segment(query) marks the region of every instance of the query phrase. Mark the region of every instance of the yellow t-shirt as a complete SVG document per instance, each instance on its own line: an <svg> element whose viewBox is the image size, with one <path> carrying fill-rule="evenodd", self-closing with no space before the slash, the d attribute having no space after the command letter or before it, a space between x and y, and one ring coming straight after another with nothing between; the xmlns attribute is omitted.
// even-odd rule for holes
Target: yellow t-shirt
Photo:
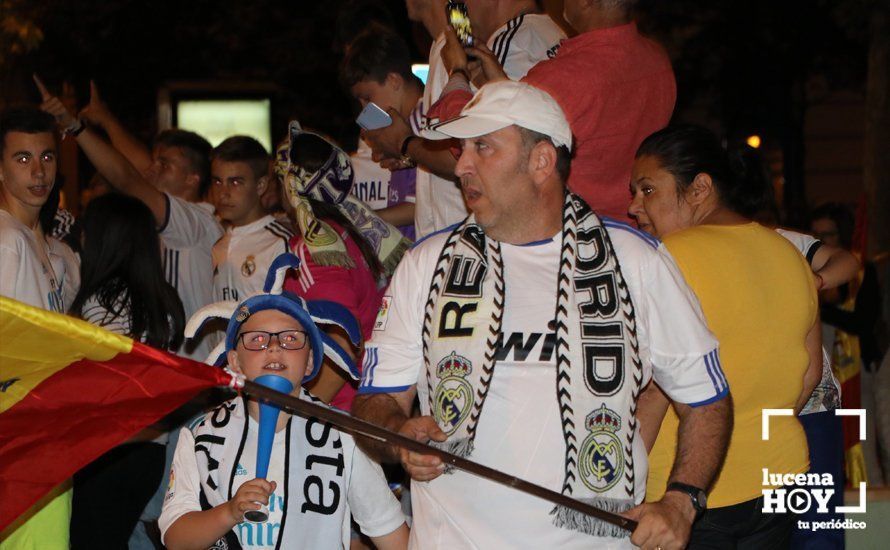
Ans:
<svg viewBox="0 0 890 550"><path fill-rule="evenodd" d="M764 467L771 473L804 473L809 468L807 443L803 429L795 417L772 417L770 423L770 441L761 439L762 408L793 408L802 390L803 378L810 361L804 339L816 320L817 298L810 267L793 245L774 231L753 223L726 226L708 225L694 227L668 236L663 242L676 261L688 284L699 298L706 321L720 343L719 357L734 401L734 427L725 463L709 495L709 508L729 506L761 497ZM647 501L658 500L663 495L676 452L678 418L670 407L649 457L650 467L647 488Z"/></svg>

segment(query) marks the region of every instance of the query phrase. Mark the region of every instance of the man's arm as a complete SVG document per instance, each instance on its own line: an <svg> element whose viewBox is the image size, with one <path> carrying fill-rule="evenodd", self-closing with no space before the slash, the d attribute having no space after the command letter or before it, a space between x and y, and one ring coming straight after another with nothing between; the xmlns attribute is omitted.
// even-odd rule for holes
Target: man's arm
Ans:
<svg viewBox="0 0 890 550"><path fill-rule="evenodd" d="M148 147L134 136L125 128L102 100L95 82L91 80L90 85L91 96L89 104L80 111L79 118L105 130L114 148L122 154L141 174L145 174L150 168L152 164L151 152Z"/></svg>
<svg viewBox="0 0 890 550"><path fill-rule="evenodd" d="M392 161L383 166L392 169L405 168L400 162L402 145L405 139L414 135L408 123L397 110L390 108L388 113L393 122L389 126L376 130L364 130L361 135L373 150L372 159L378 162L387 160ZM456 160L450 150L450 146L454 144L454 140L430 140L416 136L409 143L406 152L418 165L444 179L455 180L454 170L456 165Z"/></svg>
<svg viewBox="0 0 890 550"><path fill-rule="evenodd" d="M847 250L822 243L813 256L811 264L812 269L817 277L817 290L836 288L850 281L856 274L860 268L860 264L857 258Z"/></svg>
<svg viewBox="0 0 890 550"><path fill-rule="evenodd" d="M677 453L668 483L679 482L707 490L717 475L725 457L733 425L732 397L728 395L713 403L696 407L675 402L675 408L679 417L678 444ZM696 512L688 495L677 491L667 491L659 502L643 504L631 510L627 515L640 523L630 538L632 543L645 548L660 547L665 550L685 548Z"/></svg>
<svg viewBox="0 0 890 550"><path fill-rule="evenodd" d="M637 405L637 418L640 424L640 432L646 448L647 453L651 452L657 439L665 415L670 405L669 400L653 380L649 384L640 396Z"/></svg>
<svg viewBox="0 0 890 550"><path fill-rule="evenodd" d="M416 386L403 392L390 394L362 395L356 396L352 410L353 415L420 442L427 443L431 440L441 442L446 440L447 436L438 426L432 416L424 416L409 418L410 409L416 394ZM382 461L392 462L399 461L414 481L427 481L437 478L444 470L445 466L439 457L412 452L393 446L385 445L362 438L356 438L370 456Z"/></svg>
<svg viewBox="0 0 890 550"><path fill-rule="evenodd" d="M130 195L140 200L150 208L158 225L162 225L166 219L167 211L167 200L164 194L150 184L126 158L89 128L84 128L75 138L78 144L96 168L117 191ZM55 117L60 128L64 130L78 127L78 122L68 111L57 97L51 95L39 80L34 77L43 97L42 109Z"/></svg>

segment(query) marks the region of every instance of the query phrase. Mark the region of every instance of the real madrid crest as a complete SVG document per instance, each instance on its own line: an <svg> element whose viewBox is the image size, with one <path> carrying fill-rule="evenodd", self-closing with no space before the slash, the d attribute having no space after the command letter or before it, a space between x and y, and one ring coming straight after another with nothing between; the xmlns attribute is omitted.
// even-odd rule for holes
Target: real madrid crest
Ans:
<svg viewBox="0 0 890 550"><path fill-rule="evenodd" d="M246 257L246 258L241 267L241 272L244 277L250 277L256 270L255 258L252 254Z"/></svg>
<svg viewBox="0 0 890 550"><path fill-rule="evenodd" d="M579 460L580 477L585 485L590 489L597 492L604 492L613 487L622 476L624 465L624 458L621 442L615 434L621 429L621 417L603 404L600 408L593 411L586 417L585 426L590 432L581 445Z"/></svg>
<svg viewBox="0 0 890 550"><path fill-rule="evenodd" d="M474 403L473 390L466 378L472 371L472 363L466 358L453 352L438 362L436 369L437 376L440 380L436 387L433 399L433 413L437 422L444 432L449 436L456 431L469 415Z"/></svg>

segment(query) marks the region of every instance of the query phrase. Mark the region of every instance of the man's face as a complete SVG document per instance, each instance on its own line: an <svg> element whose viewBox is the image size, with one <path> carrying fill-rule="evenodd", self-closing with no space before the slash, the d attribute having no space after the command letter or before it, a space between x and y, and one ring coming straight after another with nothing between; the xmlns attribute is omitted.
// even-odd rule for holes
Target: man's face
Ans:
<svg viewBox="0 0 890 550"><path fill-rule="evenodd" d="M262 179L262 189L249 164L245 162L214 159L211 166L211 191L216 211L220 218L231 223L237 227L251 222L250 216L255 211L265 187L265 179Z"/></svg>
<svg viewBox="0 0 890 550"><path fill-rule="evenodd" d="M461 186L467 206L475 215L477 222L489 233L504 235L516 229L530 215L535 206L534 182L529 172L528 155L518 129L511 126L482 136L461 140L462 152L455 169L455 174L460 178Z"/></svg>
<svg viewBox="0 0 890 550"><path fill-rule="evenodd" d="M193 169L190 162L179 147L169 146L161 144L156 146L152 153L153 163L148 175L150 182L161 191L165 191L174 196L181 197L187 196L192 188L197 187L200 177Z"/></svg>
<svg viewBox="0 0 890 550"><path fill-rule="evenodd" d="M352 86L350 90L351 94L358 100L363 108L370 102L374 103L383 110L387 110L391 107L399 111L402 100L402 94L396 83L398 78L396 74L391 74L381 83L371 79L366 79L359 82Z"/></svg>
<svg viewBox="0 0 890 550"><path fill-rule="evenodd" d="M0 165L0 181L6 201L14 201L26 208L39 210L47 200L55 180L57 168L57 151L55 136L50 132L36 133L29 133L13 131L6 134Z"/></svg>
<svg viewBox="0 0 890 550"><path fill-rule="evenodd" d="M256 332L278 333L284 331L305 331L297 320L278 310L263 310L254 314L241 326L235 349L228 352L228 364L237 372L244 374L247 379L251 381L262 375L272 374L284 377L292 382L297 393L312 356L309 342L305 341L305 345L299 350L281 348L281 337L287 338L287 335L280 335L267 341L265 335ZM253 351L245 348L244 342L245 338L251 347L259 347L250 344L266 343L268 347L264 350ZM295 335L306 340L308 336L303 333Z"/></svg>

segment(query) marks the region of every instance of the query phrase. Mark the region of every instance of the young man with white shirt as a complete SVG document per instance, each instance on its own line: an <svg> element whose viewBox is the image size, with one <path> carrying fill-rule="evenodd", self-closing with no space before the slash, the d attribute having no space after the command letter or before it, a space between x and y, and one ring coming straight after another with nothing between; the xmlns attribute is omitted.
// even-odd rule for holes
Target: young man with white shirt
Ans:
<svg viewBox="0 0 890 550"><path fill-rule="evenodd" d="M376 157L390 160L409 159L420 166L417 181L417 211L415 215L418 239L442 229L464 218L468 213L453 183L455 160L448 147L431 140L421 139L404 117L390 111L394 123L389 127L365 133L365 138L371 146ZM535 0L508 0L496 2L488 0L472 0L465 3L475 38L484 43L495 53L505 72L513 79L521 79L536 64L553 56L566 35L547 14L540 14ZM444 91L449 77L442 60L442 49L445 43L445 35L441 32L430 49L429 71L422 102L422 119L424 128L435 122L427 119L428 111ZM422 20L428 29L436 29L444 17L445 3L440 0L407 0L409 14ZM442 19L434 14L441 9Z"/></svg>
<svg viewBox="0 0 890 550"><path fill-rule="evenodd" d="M245 136L233 136L225 140L214 149L211 167L211 183L216 202L218 217L229 224L224 236L213 246L213 295L215 301L243 300L261 291L270 265L275 258L288 251L288 243L293 234L291 229L266 212L261 200L270 183L270 157L261 144L253 138Z"/></svg>
<svg viewBox="0 0 890 550"><path fill-rule="evenodd" d="M436 457L376 445L378 456L400 461L414 480L426 481L412 486L412 547L543 548L683 548L726 450L732 422L730 391L710 360L719 346L706 326L697 300L660 242L623 223L597 216L583 200L565 190L573 135L562 111L551 96L524 83L506 81L483 86L459 117L436 128L441 134L461 140L462 153L455 168L472 214L465 222L429 237L406 254L392 280L372 338L366 347L362 382L352 413L423 442L432 440L451 452L638 521L633 533L457 470L442 477L446 465ZM668 388L684 424L669 491L661 501L644 505L647 459L636 414L637 398L651 379ZM415 396L419 397L421 416L410 413Z"/></svg>
<svg viewBox="0 0 890 550"><path fill-rule="evenodd" d="M340 79L342 84L364 109L370 102L385 110L393 108L410 121L413 132L418 133L422 126L422 98L424 87L421 81L412 73L410 54L407 46L399 35L383 27L373 26L354 38L340 66ZM375 210L382 219L395 226L407 237L413 240L416 236L415 217L415 199L417 168L411 167L390 171L383 168L373 161L370 148L360 139L358 151L351 156L355 177L352 193Z"/></svg>
<svg viewBox="0 0 890 550"><path fill-rule="evenodd" d="M11 108L0 113L0 295L18 300L32 306L61 313L67 309L63 294L66 278L79 277L78 273L66 272L64 244L46 235L40 223L40 214L52 191L57 173L58 151L54 120L51 116L35 108ZM33 514L28 521L0 535L0 548L19 548L68 547L69 525L71 514L71 494L64 485L33 507Z"/></svg>
<svg viewBox="0 0 890 550"><path fill-rule="evenodd" d="M55 116L60 128L75 136L78 144L99 172L117 191L136 197L148 206L154 215L162 243L162 258L167 280L179 293L187 318L200 308L212 302L212 266L211 251L214 244L223 234L222 228L213 216L213 206L202 201L209 186L209 157L212 146L195 133L182 130L167 130L158 135L151 154L123 128L101 101L94 85L90 105L80 114L83 118L106 129L112 141L111 145L70 113L42 84L38 84L44 100L43 109ZM178 353L202 361L210 354L211 346L207 338L198 338L183 345Z"/></svg>

